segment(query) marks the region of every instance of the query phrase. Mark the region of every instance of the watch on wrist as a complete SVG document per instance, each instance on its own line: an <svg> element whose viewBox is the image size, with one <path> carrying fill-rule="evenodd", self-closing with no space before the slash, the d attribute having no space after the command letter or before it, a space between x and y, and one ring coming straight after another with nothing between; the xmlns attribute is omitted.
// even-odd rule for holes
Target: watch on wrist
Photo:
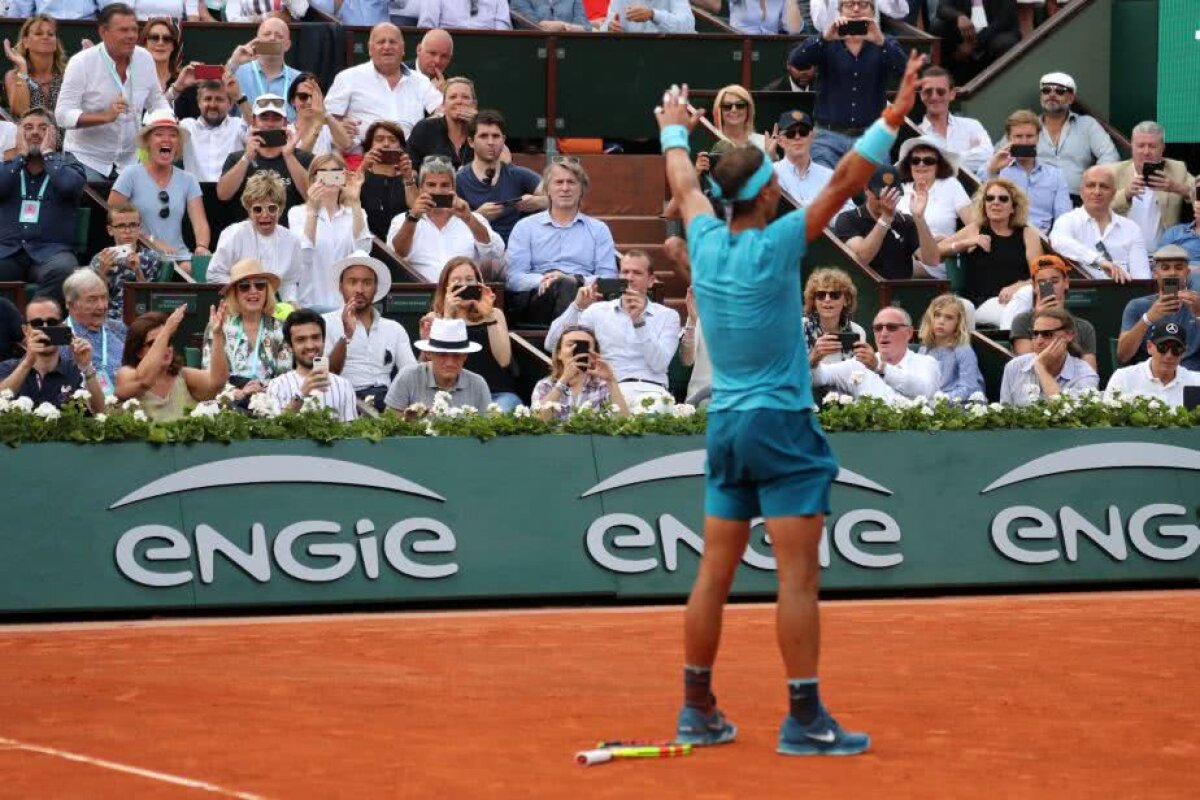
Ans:
<svg viewBox="0 0 1200 800"><path fill-rule="evenodd" d="M239 105L245 102L248 102L248 98L247 95L243 94L235 101L235 105Z"/></svg>
<svg viewBox="0 0 1200 800"><path fill-rule="evenodd" d="M1147 327L1153 326L1153 323L1148 316L1148 313L1143 313L1141 320Z"/></svg>
<svg viewBox="0 0 1200 800"><path fill-rule="evenodd" d="M415 224L420 220L420 216L412 214L411 210L405 213L406 221L410 221Z"/></svg>

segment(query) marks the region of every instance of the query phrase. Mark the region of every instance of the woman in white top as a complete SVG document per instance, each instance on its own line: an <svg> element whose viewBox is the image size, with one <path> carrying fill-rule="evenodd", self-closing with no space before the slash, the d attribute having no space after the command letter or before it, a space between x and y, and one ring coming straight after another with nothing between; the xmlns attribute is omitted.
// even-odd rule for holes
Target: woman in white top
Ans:
<svg viewBox="0 0 1200 800"><path fill-rule="evenodd" d="M207 273L209 283L229 284L232 266L245 259L254 259L266 271L280 277L279 295L287 302L294 303L305 296L308 290L309 257L313 251L302 251L300 239L296 234L278 224L286 199L286 186L275 171L262 171L247 178L241 201L250 218L223 229Z"/></svg>
<svg viewBox="0 0 1200 800"><path fill-rule="evenodd" d="M316 156L348 150L353 143L342 124L324 109L324 96L315 73L302 72L289 84L286 97L288 103L295 111L294 127L298 142L298 148Z"/></svg>
<svg viewBox="0 0 1200 800"><path fill-rule="evenodd" d="M971 200L957 179L958 159L943 149L935 140L923 136L907 139L902 146L896 166L903 182L903 195L896 210L911 215L910 204L915 187L920 185L929 192L924 218L936 240L954 234L960 222L965 225L972 221Z"/></svg>
<svg viewBox="0 0 1200 800"><path fill-rule="evenodd" d="M311 267L307 291L301 299L303 304L322 313L343 307L344 303L339 286L340 273L336 269L337 263L355 251L370 251L373 239L359 198L363 179L361 173L347 171L342 157L332 154L314 157L308 169L309 189L307 203L291 207L288 212L288 228L300 238L301 246L307 253Z"/></svg>

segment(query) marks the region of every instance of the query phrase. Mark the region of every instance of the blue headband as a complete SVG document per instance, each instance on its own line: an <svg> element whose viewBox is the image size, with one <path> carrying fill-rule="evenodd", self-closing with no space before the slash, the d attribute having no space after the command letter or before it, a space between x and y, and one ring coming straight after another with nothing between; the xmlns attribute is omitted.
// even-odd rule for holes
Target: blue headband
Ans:
<svg viewBox="0 0 1200 800"><path fill-rule="evenodd" d="M770 158L764 153L762 162L757 170L745 181L732 198L732 202L752 200L770 180L774 173ZM716 181L710 177L711 191L714 198L721 201L727 201Z"/></svg>

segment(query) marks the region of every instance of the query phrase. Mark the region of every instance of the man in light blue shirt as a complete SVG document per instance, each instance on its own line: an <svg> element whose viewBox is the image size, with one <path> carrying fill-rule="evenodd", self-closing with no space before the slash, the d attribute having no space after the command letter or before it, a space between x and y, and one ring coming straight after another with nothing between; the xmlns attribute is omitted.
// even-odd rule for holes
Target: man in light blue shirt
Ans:
<svg viewBox="0 0 1200 800"><path fill-rule="evenodd" d="M20 18L41 14L59 20L95 19L101 4L96 0L14 0L9 7L7 17Z"/></svg>
<svg viewBox="0 0 1200 800"><path fill-rule="evenodd" d="M1020 110L1010 114L1005 123L1005 136L992 157L978 173L981 182L993 177L1002 177L1010 180L1025 192L1029 199L1029 222L1035 225L1046 236L1058 217L1071 210L1072 205L1066 180L1059 168L1041 162L1037 155L1014 157L1011 151L1012 146L1037 147L1041 129L1041 120L1032 111Z"/></svg>
<svg viewBox="0 0 1200 800"><path fill-rule="evenodd" d="M590 31L591 27L583 6L582 0L511 0L510 4L511 12L522 16L536 23L541 30L550 31Z"/></svg>
<svg viewBox="0 0 1200 800"><path fill-rule="evenodd" d="M342 0L339 4L338 0L310 0L313 6L338 19L345 25L373 26L381 22L389 21L390 9L389 0Z"/></svg>
<svg viewBox="0 0 1200 800"><path fill-rule="evenodd" d="M257 97L264 94L272 94L287 98L290 85L302 72L288 65L283 61L291 46L290 29L281 19L270 17L259 23L254 41L246 45L239 45L235 50L227 66L235 71L235 76L248 102L252 107ZM256 53L256 46L258 42L269 43L278 43L283 50L278 54ZM287 103L285 109L289 122L294 122L296 117L295 108Z"/></svg>
<svg viewBox="0 0 1200 800"><path fill-rule="evenodd" d="M612 0L603 29L613 32L646 33L695 33L695 18L688 0Z"/></svg>
<svg viewBox="0 0 1200 800"><path fill-rule="evenodd" d="M785 157L774 163L773 167L781 188L802 207L812 202L829 182L834 170L812 161L811 154L814 126L811 118L806 112L798 111L783 112L777 123ZM841 211L854 211L854 206L849 198L842 207Z"/></svg>
<svg viewBox="0 0 1200 800"><path fill-rule="evenodd" d="M751 35L773 35L784 33L799 34L803 28L803 18L801 14L794 15L794 19L785 17L785 0L730 0L729 7L730 25L741 33Z"/></svg>
<svg viewBox="0 0 1200 800"><path fill-rule="evenodd" d="M611 232L605 223L581 212L580 207L589 182L587 174L577 159L557 158L543 173L543 184L550 199L550 209L519 220L509 236L508 251L506 313L526 323L548 324L561 315L574 300L578 289L588 277L613 278L617 276L615 247Z"/></svg>

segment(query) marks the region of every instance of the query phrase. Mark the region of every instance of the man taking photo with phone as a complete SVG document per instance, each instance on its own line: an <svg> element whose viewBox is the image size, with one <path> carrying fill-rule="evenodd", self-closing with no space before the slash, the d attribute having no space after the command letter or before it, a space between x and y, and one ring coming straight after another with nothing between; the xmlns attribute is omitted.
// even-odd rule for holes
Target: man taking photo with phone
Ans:
<svg viewBox="0 0 1200 800"><path fill-rule="evenodd" d="M286 188L286 207L291 207L306 202L308 182L307 170L314 156L298 148L298 139L295 133L287 124L285 113L286 102L282 96L264 93L256 99L253 105L254 124L247 137L244 153L233 152L226 158L222 175L216 186L217 197L225 202L238 198L247 179L258 172L273 171L283 180Z"/></svg>
<svg viewBox="0 0 1200 800"><path fill-rule="evenodd" d="M1165 129L1155 121L1143 121L1134 127L1131 136L1132 158L1112 165L1116 189L1112 203L1112 210L1127 217L1138 225L1148 246L1153 246L1166 229L1181 222L1185 202L1191 201L1195 178L1189 174L1185 162L1165 158Z"/></svg>
<svg viewBox="0 0 1200 800"><path fill-rule="evenodd" d="M1032 334L1032 317L1036 311L1049 308L1066 308L1066 297L1069 290L1069 277L1070 269L1060 257L1050 254L1031 259L1030 270L1034 288L1034 298L1032 310L1019 313L1013 318L1010 335L1014 351L1018 356L1033 351ZM1096 332L1092 323L1076 315L1075 322L1076 334L1075 343L1084 361L1095 370L1099 370L1096 355Z"/></svg>
<svg viewBox="0 0 1200 800"><path fill-rule="evenodd" d="M1188 369L1200 370L1200 294L1188 288L1189 267L1187 251L1177 245L1167 245L1155 251L1153 276L1158 286L1158 293L1129 301L1123 313L1121 334L1118 340L1117 358L1123 365L1148 358L1147 346L1151 327L1172 322L1177 324L1184 333L1187 346L1179 364Z"/></svg>
<svg viewBox="0 0 1200 800"><path fill-rule="evenodd" d="M339 420L349 422L357 418L356 396L352 385L339 375L331 373L328 362L323 354L326 327L323 317L310 309L298 309L289 315L283 327L284 340L292 351L295 365L293 370L273 378L265 391L285 411L298 412L302 409L305 397L317 397L324 406L332 409Z"/></svg>
<svg viewBox="0 0 1200 800"><path fill-rule="evenodd" d="M655 410L674 403L668 384L668 368L678 346L680 327L679 314L672 309L649 299L649 292L655 280L649 255L640 250L629 250L621 257L619 275L624 287L620 295L612 298L602 295L602 290L607 287L607 279L594 280L578 289L575 301L552 324L546 338L545 349L553 355L564 330L581 325L593 329L601 350L612 367L629 408L648 407Z"/></svg>
<svg viewBox="0 0 1200 800"><path fill-rule="evenodd" d="M1041 119L1031 111L1022 109L1011 113L1005 121L1005 137L986 164L977 174L981 181L999 177L1007 178L1023 190L1029 199L1028 221L1037 227L1043 235L1048 235L1056 219L1072 209L1071 199L1066 181L1059 168L1039 161L1037 147L1042 128Z"/></svg>
<svg viewBox="0 0 1200 800"><path fill-rule="evenodd" d="M73 336L70 329L63 324L63 313L58 301L47 295L37 295L27 303L23 327L25 354L20 358L0 362L0 391L8 390L18 397L29 397L35 408L45 402L59 408L70 399L82 387L88 391L88 408L93 414L104 412L105 398L97 372L91 363L91 344L85 339ZM70 347L75 361L62 360L58 346L67 343ZM83 373L76 364L85 364Z"/></svg>

